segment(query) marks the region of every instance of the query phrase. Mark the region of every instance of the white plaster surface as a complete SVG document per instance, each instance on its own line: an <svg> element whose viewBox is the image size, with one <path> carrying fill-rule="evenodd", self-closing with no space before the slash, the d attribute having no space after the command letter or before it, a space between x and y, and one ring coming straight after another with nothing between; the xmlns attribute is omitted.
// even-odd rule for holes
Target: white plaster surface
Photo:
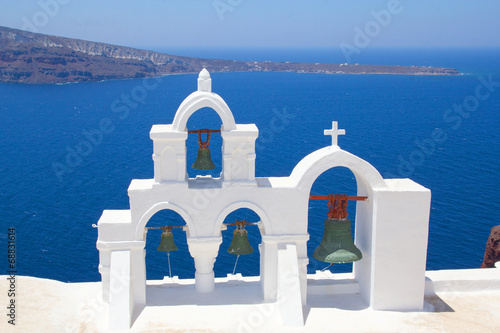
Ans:
<svg viewBox="0 0 500 333"><path fill-rule="evenodd" d="M278 250L278 279L277 302L280 312L283 326L292 327L302 327L304 323L303 318L303 311L301 297L300 287L299 268L297 258L297 250L295 245L288 244Z"/></svg>
<svg viewBox="0 0 500 333"><path fill-rule="evenodd" d="M426 281L425 294L428 295L438 292L446 292L450 291L455 292L468 292L497 290L500 285L500 267L498 268L470 269L458 270L449 270L431 271L426 273Z"/></svg>
<svg viewBox="0 0 500 333"><path fill-rule="evenodd" d="M295 259L287 266L295 267L298 277L291 286L299 286L298 290L288 290L291 300L281 304L297 310L297 300L305 307L307 302L308 226L309 193L315 180L324 172L335 167L348 167L357 179L357 196L366 196L368 200L357 202L355 220L355 242L363 254L363 259L354 264L352 281L345 282L339 292L364 301L371 309L386 310L422 310L424 306L425 269L430 202L430 191L409 179L395 179L385 180L371 164L339 147L337 137L344 134L336 122L324 134L332 136L332 145L315 151L302 159L293 170L290 176L277 178L255 177L255 141L259 135L255 124L237 124L229 107L221 97L211 91L211 79L208 71L203 70L198 77L198 90L189 95L180 105L174 117L172 125L153 125L150 134L153 144L154 179L132 181L128 189L131 210L105 210L99 221L97 247L100 252L100 270L104 298L111 308L110 327L126 327L133 319L134 311L139 312L145 305L148 312L148 299L144 258L145 228L150 218L158 211L168 209L176 212L185 220L189 252L195 262L196 291L208 294L216 291L213 268L219 250L222 223L230 213L240 208L252 209L260 218L259 228L262 237L260 267L262 300L275 302L279 294L287 294L287 290L278 291L279 284L284 282L280 260L292 260L282 250L287 244L294 247ZM186 125L190 116L205 106L211 108L221 117L222 155L222 174L216 178L203 174L189 180L186 173ZM282 317L283 325L295 326L301 321L299 315L292 315L294 322ZM119 279L126 281L118 291L111 290ZM131 251L127 258L116 253L122 251Z"/></svg>
<svg viewBox="0 0 500 333"><path fill-rule="evenodd" d="M468 270L434 271L425 274L434 280L440 275L444 284L446 277L458 276L470 281L471 285L476 281L480 283L490 280L489 290L463 291L450 289L425 296L428 311L418 312L374 311L369 308L359 295L323 295L309 294L307 307L304 312L305 326L301 328L281 326L281 317L275 303L260 303L260 287L258 277L242 277L238 275L227 278L216 278L216 288L213 293L200 294L195 291L194 280L182 280L166 278L162 281L148 281L147 294L147 306L135 320L131 329L124 331L107 331L107 304L100 299L101 282L68 283L22 276L17 277L17 311L16 328L9 325L5 319L0 321L0 332L177 332L197 332L201 333L220 332L228 333L241 332L398 332L468 332L497 333L500 329L500 282L493 277L499 269L476 269ZM329 274L318 273L307 277L310 285L320 281L332 280ZM0 290L8 290L6 276L0 276ZM348 279L348 275L333 275L334 280ZM2 292L0 302L5 305L6 297Z"/></svg>
<svg viewBox="0 0 500 333"><path fill-rule="evenodd" d="M130 262L131 258L130 254L130 250L124 250L120 251L115 251L111 253L110 284L114 289L118 284L120 287L120 292L110 292L110 304L116 304L117 306L109 308L109 317L108 315L109 328L116 330L128 329L130 326L130 318L132 317L133 307L134 304L132 302L130 281L118 281L119 278L123 276L130 276ZM123 313L129 314L124 318Z"/></svg>

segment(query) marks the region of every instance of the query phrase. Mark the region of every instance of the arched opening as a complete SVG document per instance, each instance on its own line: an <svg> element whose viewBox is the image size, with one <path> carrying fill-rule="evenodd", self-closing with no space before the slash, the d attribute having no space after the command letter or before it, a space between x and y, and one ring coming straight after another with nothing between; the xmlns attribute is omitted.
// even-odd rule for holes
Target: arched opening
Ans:
<svg viewBox="0 0 500 333"><path fill-rule="evenodd" d="M253 249L253 253L246 255L240 255L236 268L235 274L239 273L245 276L260 276L260 258L259 245L261 242L261 234L258 225L249 225L244 227L248 233L248 237L250 245ZM221 232L223 240L220 246L219 253L214 266L215 277L225 277L229 274L232 274L237 257L236 255L228 253L228 248L230 247L233 237L233 233L237 226L228 226L227 229ZM226 216L223 223L228 224L234 223L237 220L245 220L248 222L259 222L261 219L257 213L250 209L246 208L240 208L233 211Z"/></svg>
<svg viewBox="0 0 500 333"><path fill-rule="evenodd" d="M198 136L195 132L188 135L186 142L187 153L186 160L186 170L190 178L194 178L198 175L209 175L213 177L220 177L222 170L222 138L220 133L212 133L210 139L209 147L212 160L216 167L210 170L203 170L193 169L192 166L196 159L199 147L198 140ZM189 118L186 126L188 131L191 130L205 129L220 130L222 126L222 122L220 116L211 108L205 107L198 110ZM207 134L201 133L202 141L206 142Z"/></svg>
<svg viewBox="0 0 500 333"><path fill-rule="evenodd" d="M314 251L321 243L324 231L324 221L327 217L328 209L328 204L327 200L309 200L308 215L308 231L310 238L307 245L309 261L308 268L308 273L312 274L319 270L326 269L334 273L341 273L352 272L353 263L335 264L329 267L329 264L315 259L313 256ZM324 172L317 178L313 184L310 195L348 194L348 196L357 196L357 185L355 177L351 170L345 167L335 167ZM348 218L351 222L351 231L354 240L355 225L356 201L349 201L347 206Z"/></svg>
<svg viewBox="0 0 500 333"><path fill-rule="evenodd" d="M160 245L162 230L158 229L148 229L146 237L146 256L145 260L146 264L146 280L163 280L163 278L169 276L168 257L166 252L157 251L158 246ZM180 278L193 278L195 271L194 261L188 250L186 237L186 233L181 227L172 229L173 238L178 250L170 252L170 261L172 276L177 276ZM187 224L180 215L172 210L164 209L155 213L148 222L146 228L155 228L163 226L184 226Z"/></svg>

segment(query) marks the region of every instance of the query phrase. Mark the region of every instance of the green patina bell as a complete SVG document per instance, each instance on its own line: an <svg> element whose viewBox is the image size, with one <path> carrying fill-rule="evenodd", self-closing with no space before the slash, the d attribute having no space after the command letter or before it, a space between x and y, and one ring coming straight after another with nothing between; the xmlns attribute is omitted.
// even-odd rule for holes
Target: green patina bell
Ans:
<svg viewBox="0 0 500 333"><path fill-rule="evenodd" d="M208 170L215 169L216 167L214 163L212 162L211 158L210 149L208 148L199 148L196 161L193 163L192 167L193 169L202 170Z"/></svg>
<svg viewBox="0 0 500 333"><path fill-rule="evenodd" d="M228 253L236 255L245 255L253 253L254 251L249 242L247 230L243 229L235 229L233 233L232 243L231 244L227 251Z"/></svg>
<svg viewBox="0 0 500 333"><path fill-rule="evenodd" d="M313 257L317 260L333 264L334 263L347 263L357 261L363 258L361 252L354 243L351 232L351 223L349 219L331 219L329 218L325 220L325 226L323 238L320 245L316 249L313 254Z"/></svg>
<svg viewBox="0 0 500 333"><path fill-rule="evenodd" d="M161 240L160 244L157 249L157 251L168 252L177 251L178 249L173 239L173 234L169 231L164 231L161 236Z"/></svg>

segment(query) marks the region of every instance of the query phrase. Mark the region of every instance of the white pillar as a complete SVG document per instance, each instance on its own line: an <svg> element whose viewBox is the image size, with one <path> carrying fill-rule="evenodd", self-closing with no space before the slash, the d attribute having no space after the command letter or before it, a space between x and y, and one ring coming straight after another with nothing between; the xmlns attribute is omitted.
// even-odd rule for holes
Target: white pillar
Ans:
<svg viewBox="0 0 500 333"><path fill-rule="evenodd" d="M188 237L187 240L190 254L194 258L196 271L195 276L196 290L201 293L207 293L213 291L215 286L213 266L219 251L219 247L222 242L222 236L217 237Z"/></svg>
<svg viewBox="0 0 500 333"><path fill-rule="evenodd" d="M307 242L309 238L308 234L300 234L296 235L262 235L262 243L260 247L261 253L260 272L261 270L261 281L264 299L267 301L274 301L277 299L278 281L278 248L287 244L291 244L295 245L297 256L300 284L301 300L305 306L307 299L307 266L308 262L307 251Z"/></svg>
<svg viewBox="0 0 500 333"><path fill-rule="evenodd" d="M108 327L112 330L127 330L131 327L133 308L134 307L131 290L130 269L130 250L111 251L110 282L109 307Z"/></svg>
<svg viewBox="0 0 500 333"><path fill-rule="evenodd" d="M372 258L372 286L370 294L370 306L376 310L422 310L424 305L425 277L428 231L431 192L425 188L409 179L392 179L387 181L388 189L382 190L374 189L374 206L376 207L373 225Z"/></svg>
<svg viewBox="0 0 500 333"><path fill-rule="evenodd" d="M249 185L255 185L255 161L256 157L255 150L255 142L258 136L258 130L255 124L237 124L236 129L229 131L222 131L221 134L223 141L222 153L223 157L222 179L230 184L237 183Z"/></svg>
<svg viewBox="0 0 500 333"><path fill-rule="evenodd" d="M134 306L141 309L145 307L146 303L146 277L145 254L145 249L139 247L131 249L131 261L132 265L131 270L131 275L133 283L132 286L134 302Z"/></svg>
<svg viewBox="0 0 500 333"><path fill-rule="evenodd" d="M361 182L357 178L358 186L358 195L365 195L369 197L369 200L365 201L360 201L356 203L355 225L355 245L361 250L363 257L362 259L353 263L353 272L357 283L359 283L359 292L364 301L369 305L372 285L372 270L373 244L373 224L374 218L373 194L366 194L367 192L363 188L361 192L359 190Z"/></svg>
<svg viewBox="0 0 500 333"><path fill-rule="evenodd" d="M103 299L109 303L109 329L113 330L124 329L129 329L132 324L132 315L135 310L138 314L144 308L146 300L145 295L146 282L144 258L145 241L117 241L111 242L97 241L97 247L102 255L101 259L109 258L109 274L107 274L107 281L103 280ZM106 266L104 261L102 268L104 274L103 279L106 274Z"/></svg>
<svg viewBox="0 0 500 333"><path fill-rule="evenodd" d="M298 259L298 268L300 283L300 288L302 304L305 305L307 304L307 266L309 262L309 258L300 258L302 259Z"/></svg>
<svg viewBox="0 0 500 333"><path fill-rule="evenodd" d="M176 182L184 182L186 177L186 141L188 133L184 131L182 132L172 131L172 125L153 125L153 126L150 132L150 137L153 141L154 180L157 182L171 181Z"/></svg>
<svg viewBox="0 0 500 333"><path fill-rule="evenodd" d="M262 236L262 242L259 246L260 252L260 276L262 288L263 297L265 301L272 302L276 300L277 294L277 243L272 241L266 236Z"/></svg>
<svg viewBox="0 0 500 333"><path fill-rule="evenodd" d="M294 327L300 327L304 326L303 311L303 306L301 292L301 284L299 274L299 268L297 256L297 247L293 244L279 246L278 253L278 275L277 296L278 306L280 310L283 326Z"/></svg>
<svg viewBox="0 0 500 333"><path fill-rule="evenodd" d="M98 268L99 272L101 275L101 279L102 297L104 302L109 303L109 295L110 273L110 268L111 254L109 250L105 249L99 249L99 254L100 262Z"/></svg>

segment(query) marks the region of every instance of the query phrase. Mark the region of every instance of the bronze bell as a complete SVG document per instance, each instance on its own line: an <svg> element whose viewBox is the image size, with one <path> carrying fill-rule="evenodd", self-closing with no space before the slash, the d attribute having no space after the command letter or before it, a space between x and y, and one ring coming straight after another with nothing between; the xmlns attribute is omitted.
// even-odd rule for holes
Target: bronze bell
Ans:
<svg viewBox="0 0 500 333"><path fill-rule="evenodd" d="M354 243L351 232L351 223L349 219L335 219L329 218L325 220L325 227L323 237L321 243L314 251L313 256L317 260L333 264L334 263L347 263L357 261L363 258L361 252Z"/></svg>
<svg viewBox="0 0 500 333"><path fill-rule="evenodd" d="M232 242L230 246L227 251L228 253L236 255L244 255L253 253L254 251L249 242L248 234L247 230L238 228L234 230L233 235Z"/></svg>
<svg viewBox="0 0 500 333"><path fill-rule="evenodd" d="M175 243L174 244L173 236L172 232L170 230L166 230L162 233L161 237L161 241L159 247L158 245L157 251L168 252L177 251L178 249Z"/></svg>
<svg viewBox="0 0 500 333"><path fill-rule="evenodd" d="M202 130L197 130L198 136L198 140L199 148L196 161L193 163L192 168L199 170L211 170L216 168L215 164L212 162L211 157L209 146L211 134L212 130L204 129L200 129ZM201 136L201 132L207 133L207 138L206 142L203 142Z"/></svg>
<svg viewBox="0 0 500 333"><path fill-rule="evenodd" d="M195 162L193 163L192 167L193 169L202 170L211 170L216 168L215 164L212 162L211 157L210 150L211 149L207 148L200 147L198 151L197 158Z"/></svg>

